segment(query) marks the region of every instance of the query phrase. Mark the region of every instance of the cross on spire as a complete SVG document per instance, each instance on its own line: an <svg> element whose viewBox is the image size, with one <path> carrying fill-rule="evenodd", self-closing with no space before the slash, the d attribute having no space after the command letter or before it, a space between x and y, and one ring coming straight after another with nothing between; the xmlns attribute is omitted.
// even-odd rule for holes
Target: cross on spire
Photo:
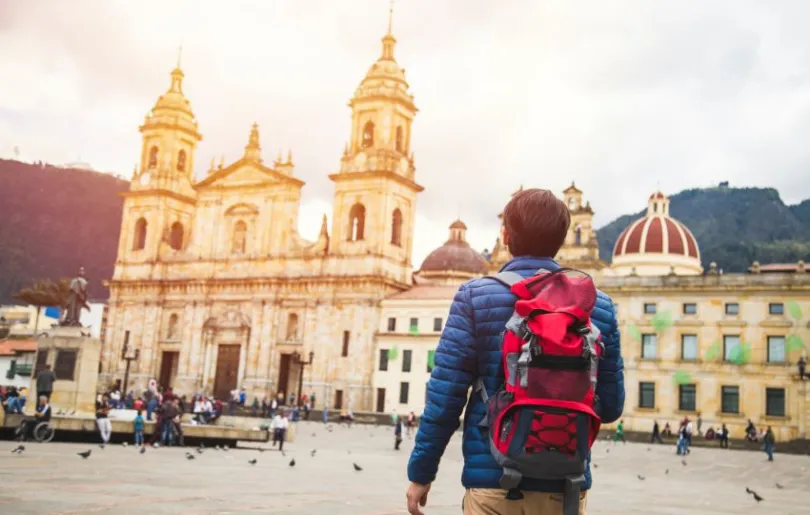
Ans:
<svg viewBox="0 0 810 515"><path fill-rule="evenodd" d="M396 0L390 0L389 5L388 29L388 34L392 34L392 22L393 18L394 2Z"/></svg>

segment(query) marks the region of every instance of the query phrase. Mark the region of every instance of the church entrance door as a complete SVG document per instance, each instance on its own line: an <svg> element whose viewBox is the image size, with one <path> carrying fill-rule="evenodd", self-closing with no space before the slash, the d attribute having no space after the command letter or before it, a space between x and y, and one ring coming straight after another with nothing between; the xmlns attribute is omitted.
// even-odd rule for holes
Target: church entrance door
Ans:
<svg viewBox="0 0 810 515"><path fill-rule="evenodd" d="M226 344L218 345L215 381L214 382L214 397L224 402L230 399L230 392L238 386L238 375L240 355L240 345Z"/></svg>
<svg viewBox="0 0 810 515"><path fill-rule="evenodd" d="M290 376L290 371L292 358L292 354L281 354L279 363L278 388L277 393L281 393L286 404L289 395L288 387Z"/></svg>
<svg viewBox="0 0 810 515"><path fill-rule="evenodd" d="M175 351L164 351L162 354L160 371L157 383L165 388L169 388L174 386L173 383L176 377L179 360L179 352Z"/></svg>

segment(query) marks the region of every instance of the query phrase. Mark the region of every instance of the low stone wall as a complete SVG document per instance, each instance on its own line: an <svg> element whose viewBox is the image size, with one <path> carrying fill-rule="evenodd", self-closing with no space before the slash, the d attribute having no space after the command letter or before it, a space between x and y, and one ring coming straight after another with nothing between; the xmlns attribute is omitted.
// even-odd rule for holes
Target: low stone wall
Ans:
<svg viewBox="0 0 810 515"><path fill-rule="evenodd" d="M776 452L790 454L810 454L810 440L804 439L797 439L789 441L776 443ZM762 443L756 443L738 439L729 439L729 447L731 450L762 451ZM720 448L719 440L708 440L701 436L694 435L692 441L692 447L709 448ZM625 431L625 439L630 442L641 443L648 443L652 445L650 441L651 433L631 432ZM615 431L607 430L602 429L599 434L599 438L611 440L615 436ZM677 445L677 437L673 436L671 437L661 437L665 445L672 445L673 451Z"/></svg>

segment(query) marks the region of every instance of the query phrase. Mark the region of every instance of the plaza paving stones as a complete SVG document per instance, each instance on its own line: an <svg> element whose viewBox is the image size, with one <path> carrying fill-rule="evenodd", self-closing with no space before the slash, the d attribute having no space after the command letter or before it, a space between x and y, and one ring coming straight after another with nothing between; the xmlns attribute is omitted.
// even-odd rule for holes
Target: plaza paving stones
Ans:
<svg viewBox="0 0 810 515"><path fill-rule="evenodd" d="M400 452L393 451L393 435L391 427L354 426L327 431L321 423L299 423L297 442L288 446L285 457L266 443L261 445L269 450L260 454L253 444L227 452L207 448L201 456L192 448L151 448L142 456L131 446L112 445L102 450L97 445L60 443L42 444L28 443L22 455L10 454L16 443L0 441L0 514L83 514L98 513L135 514L199 513L208 514L247 513L353 515L405 514L406 465L412 440L406 439ZM613 445L600 440L594 448L594 486L588 498L588 515L614 514L681 515L704 514L810 514L810 456L776 455L776 461L768 464L763 453L694 449L684 466L672 447L639 444ZM425 511L427 515L459 514L463 491L460 485L461 462L460 435L455 436L447 449ZM746 485L766 499L759 504L745 492ZM85 461L75 454L92 448L92 456ZM184 453L191 451L197 459L187 460ZM356 473L352 463L357 463L365 470ZM296 467L287 465L295 457ZM247 462L257 458L256 466Z"/></svg>

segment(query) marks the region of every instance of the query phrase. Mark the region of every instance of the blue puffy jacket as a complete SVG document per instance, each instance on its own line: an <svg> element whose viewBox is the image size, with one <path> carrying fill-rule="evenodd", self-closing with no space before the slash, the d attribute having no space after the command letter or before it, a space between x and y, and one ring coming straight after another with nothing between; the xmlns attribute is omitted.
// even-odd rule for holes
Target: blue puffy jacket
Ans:
<svg viewBox="0 0 810 515"><path fill-rule="evenodd" d="M435 366L427 386L427 401L408 466L408 480L422 484L432 483L436 476L440 459L450 438L459 426L459 420L466 403L463 437L464 466L462 480L464 488L500 488L501 469L490 454L487 437L478 425L485 415L485 406L479 394L468 392L475 380L481 376L491 397L502 385L501 334L512 312L516 298L505 285L491 278L481 278L464 283L456 294L435 355ZM623 411L625 395L619 332L611 298L599 291L591 319L601 332L605 346L605 354L599 365L597 391L600 401L600 416L605 424L617 420ZM500 270L516 272L528 278L539 269L555 270L560 267L554 260L532 257L515 257ZM529 491L563 492L565 482L524 478L518 488ZM590 458L585 476L585 490L591 487Z"/></svg>

